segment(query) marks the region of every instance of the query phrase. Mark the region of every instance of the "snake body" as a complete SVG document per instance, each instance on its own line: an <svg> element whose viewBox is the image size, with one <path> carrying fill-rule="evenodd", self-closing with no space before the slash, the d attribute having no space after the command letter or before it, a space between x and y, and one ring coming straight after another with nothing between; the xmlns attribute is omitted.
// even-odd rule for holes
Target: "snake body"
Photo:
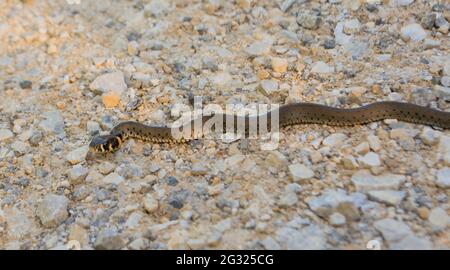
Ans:
<svg viewBox="0 0 450 270"><path fill-rule="evenodd" d="M279 107L276 115L273 110L265 114L267 120L264 124L269 131L271 122L277 117L279 121L279 127L298 124L321 124L333 126L349 126L365 124L386 119L396 119L401 121L439 127L445 129L450 129L450 112L442 111L409 103L389 101L382 101L351 109L344 109L311 103L299 103L287 104ZM89 146L92 151L97 152L112 152L116 150L129 138L135 138L156 143L185 142L195 138L204 136L204 134L195 135L193 132L188 132L188 136L180 137L174 137L172 127L149 126L138 122L128 121L119 124L113 128L108 135L97 136L93 138ZM214 116L219 118L220 131L235 132L238 130L238 123L243 123L246 133L247 133L250 127L250 123L256 116L244 116L221 114L215 115L203 115L180 128L193 127L194 121L200 120L203 125ZM228 120L235 124L230 127L225 125ZM256 125L262 125L258 121Z"/></svg>

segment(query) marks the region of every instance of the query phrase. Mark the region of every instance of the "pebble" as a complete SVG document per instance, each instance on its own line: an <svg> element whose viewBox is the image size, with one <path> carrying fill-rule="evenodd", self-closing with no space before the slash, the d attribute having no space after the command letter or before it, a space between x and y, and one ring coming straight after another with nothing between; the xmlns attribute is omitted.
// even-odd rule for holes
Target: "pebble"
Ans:
<svg viewBox="0 0 450 270"><path fill-rule="evenodd" d="M168 182L166 183L170 186L176 186L178 184L178 180L174 177L173 176L169 176L166 181Z"/></svg>
<svg viewBox="0 0 450 270"><path fill-rule="evenodd" d="M323 140L322 143L325 146L331 147L335 147L340 145L347 139L347 135L346 135L342 133L337 133L330 135Z"/></svg>
<svg viewBox="0 0 450 270"><path fill-rule="evenodd" d="M360 170L351 176L351 180L355 186L356 190L359 192L366 192L374 190L398 190L400 186L405 180L405 176L396 174L389 173L385 173L381 175L374 176L367 170Z"/></svg>
<svg viewBox="0 0 450 270"><path fill-rule="evenodd" d="M39 204L36 210L36 214L40 220L43 226L48 228L57 227L68 218L68 213L67 209L69 201L66 197L60 195L52 194L48 194L44 196L44 199Z"/></svg>
<svg viewBox="0 0 450 270"><path fill-rule="evenodd" d="M83 147L79 147L69 152L66 156L66 160L73 165L77 164L85 160L86 157L89 150L89 147L87 146L81 146Z"/></svg>
<svg viewBox="0 0 450 270"><path fill-rule="evenodd" d="M120 96L117 92L111 91L110 92L104 93L102 96L102 101L105 107L107 108L111 108L115 107L119 104L120 100Z"/></svg>
<svg viewBox="0 0 450 270"><path fill-rule="evenodd" d="M24 80L20 82L19 85L21 88L22 89L31 89L32 87L32 82L29 80Z"/></svg>
<svg viewBox="0 0 450 270"><path fill-rule="evenodd" d="M76 165L75 165L69 170L68 175L70 184L74 185L82 183L85 179L89 171L87 168L79 164L78 164Z"/></svg>
<svg viewBox="0 0 450 270"><path fill-rule="evenodd" d="M445 167L437 171L436 178L436 183L439 187L443 188L448 189L450 188L450 167Z"/></svg>
<svg viewBox="0 0 450 270"><path fill-rule="evenodd" d="M450 221L449 216L446 211L441 208L435 208L430 211L429 215L428 220L435 231L436 230L441 230L445 229L448 225Z"/></svg>
<svg viewBox="0 0 450 270"><path fill-rule="evenodd" d="M421 22L422 27L426 29L431 30L434 26L436 18L436 13L429 13L422 17Z"/></svg>
<svg viewBox="0 0 450 270"><path fill-rule="evenodd" d="M360 28L360 23L358 19L352 19L344 22L344 29L343 27L344 33L345 33L349 35L354 34L358 32Z"/></svg>
<svg viewBox="0 0 450 270"><path fill-rule="evenodd" d="M352 196L348 195L342 190L333 190L329 189L324 191L322 195L315 197L311 199L307 202L310 209L318 215L324 218L328 218L332 214L335 212L338 212L351 220L355 220L359 218L358 201L357 196Z"/></svg>
<svg viewBox="0 0 450 270"><path fill-rule="evenodd" d="M370 146L368 142L363 142L361 143L355 147L356 154L357 153L361 155L364 155L368 153L370 150Z"/></svg>
<svg viewBox="0 0 450 270"><path fill-rule="evenodd" d="M107 175L103 178L103 183L112 184L117 185L123 182L124 180L124 178L120 175L117 173L114 172Z"/></svg>
<svg viewBox="0 0 450 270"><path fill-rule="evenodd" d="M100 164L98 168L99 172L105 175L109 174L110 173L115 170L115 165L109 162L105 161Z"/></svg>
<svg viewBox="0 0 450 270"><path fill-rule="evenodd" d="M345 169L354 169L358 168L358 164L355 158L351 155L345 155L341 160L342 163Z"/></svg>
<svg viewBox="0 0 450 270"><path fill-rule="evenodd" d="M374 228L380 232L385 240L389 242L395 242L400 240L406 237L407 236L412 234L411 230L410 230L409 226L404 223L403 222L392 219L386 218L388 219L377 220L379 221L374 222Z"/></svg>
<svg viewBox="0 0 450 270"><path fill-rule="evenodd" d="M311 72L311 73L322 74L328 74L336 72L334 67L329 65L322 61L318 61L312 65Z"/></svg>
<svg viewBox="0 0 450 270"><path fill-rule="evenodd" d="M272 41L270 40L267 40L263 41L257 41L253 43L245 49L245 52L251 56L259 56L268 54L270 52L272 45Z"/></svg>
<svg viewBox="0 0 450 270"><path fill-rule="evenodd" d="M441 84L446 87L450 87L450 76L443 76L441 79Z"/></svg>
<svg viewBox="0 0 450 270"><path fill-rule="evenodd" d="M290 207L295 205L298 201L297 194L293 192L287 191L280 197L278 204L281 207Z"/></svg>
<svg viewBox="0 0 450 270"><path fill-rule="evenodd" d="M292 250L321 250L326 249L326 238L324 233L318 226L314 225L310 225L301 229L295 229L287 226L281 228L276 231L276 239L278 243L282 243L285 249Z"/></svg>
<svg viewBox="0 0 450 270"><path fill-rule="evenodd" d="M373 152L370 152L368 153L362 157L360 157L358 158L358 162L362 165L367 168L376 167L380 166L381 164L380 158L379 158L378 154L377 154Z"/></svg>
<svg viewBox="0 0 450 270"><path fill-rule="evenodd" d="M281 170L286 169L286 168L288 165L288 161L286 157L278 151L270 151L270 152L267 156L265 161L267 165L268 165L277 169L277 170Z"/></svg>
<svg viewBox="0 0 450 270"><path fill-rule="evenodd" d="M281 247L271 236L267 236L266 238L260 241L261 245L267 250L280 250L281 248Z"/></svg>
<svg viewBox="0 0 450 270"><path fill-rule="evenodd" d="M414 23L405 26L401 28L401 34L404 39L413 41L414 42L418 42L424 40L427 36L427 34L420 24Z"/></svg>
<svg viewBox="0 0 450 270"><path fill-rule="evenodd" d="M296 163L288 166L289 174L293 181L296 182L302 182L305 180L306 180L310 179L314 177L314 172L303 164Z"/></svg>
<svg viewBox="0 0 450 270"><path fill-rule="evenodd" d="M414 235L409 235L399 241L390 244L390 249L393 250L430 250L432 249L432 245L431 241L427 238L420 238Z"/></svg>
<svg viewBox="0 0 450 270"><path fill-rule="evenodd" d="M314 30L318 29L321 23L321 19L320 16L315 13L305 10L300 10L297 16L296 20L298 24L304 28L312 30Z"/></svg>
<svg viewBox="0 0 450 270"><path fill-rule="evenodd" d="M334 49L336 45L336 44L335 40L331 38L327 38L324 42L324 48L327 49Z"/></svg>
<svg viewBox="0 0 450 270"><path fill-rule="evenodd" d="M28 144L21 141L16 141L11 144L12 151L13 150L16 154L17 155L23 155L29 151L30 150L30 146Z"/></svg>
<svg viewBox="0 0 450 270"><path fill-rule="evenodd" d="M100 126L98 122L94 121L87 121L86 126L86 128L89 134L92 136L99 134L100 130Z"/></svg>
<svg viewBox="0 0 450 270"><path fill-rule="evenodd" d="M330 224L337 227L341 226L346 224L346 220L345 216L341 214L336 212L336 213L331 214L328 219Z"/></svg>
<svg viewBox="0 0 450 270"><path fill-rule="evenodd" d="M170 193L168 197L168 203L173 207L177 209L179 209L183 208L185 202L189 194L188 195L187 191L182 189L182 190L175 191Z"/></svg>
<svg viewBox="0 0 450 270"><path fill-rule="evenodd" d="M405 197L406 193L402 191L390 190L373 190L368 192L368 194L369 198L375 201L387 204L388 205L397 206Z"/></svg>
<svg viewBox="0 0 450 270"><path fill-rule="evenodd" d="M95 249L102 250L117 250L122 248L125 246L125 242L122 236L118 233L116 229L112 228L104 228L98 233L97 238L94 245Z"/></svg>
<svg viewBox="0 0 450 270"><path fill-rule="evenodd" d="M8 129L0 129L0 141L4 141L9 139L13 137L14 136L13 132Z"/></svg>
<svg viewBox="0 0 450 270"><path fill-rule="evenodd" d="M154 198L152 194L148 193L143 199L143 202L144 208L148 213L152 213L156 211L158 209L159 205L158 200Z"/></svg>
<svg viewBox="0 0 450 270"><path fill-rule="evenodd" d="M117 93L119 95L127 89L127 86L124 79L124 75L121 71L117 71L115 72L109 73L98 76L89 86L90 90L99 95L104 93L113 92Z"/></svg>
<svg viewBox="0 0 450 270"><path fill-rule="evenodd" d="M429 145L433 145L437 144L440 140L440 132L436 131L429 127L424 127L422 130L422 131L419 136L422 141L426 144Z"/></svg>
<svg viewBox="0 0 450 270"><path fill-rule="evenodd" d="M209 170L206 163L204 162L194 162L192 166L191 173L194 175L205 175L207 174Z"/></svg>
<svg viewBox="0 0 450 270"><path fill-rule="evenodd" d="M395 7L402 6L407 6L413 3L416 0L390 0L389 3L392 6L397 6Z"/></svg>
<svg viewBox="0 0 450 270"><path fill-rule="evenodd" d="M263 89L266 94L270 94L278 90L278 83L274 80L262 80L260 83L261 88Z"/></svg>
<svg viewBox="0 0 450 270"><path fill-rule="evenodd" d="M64 124L64 119L60 111L56 110L54 111L50 111L43 113L44 120L41 121L39 125L42 129L50 133L61 134L64 132L65 122Z"/></svg>
<svg viewBox="0 0 450 270"><path fill-rule="evenodd" d="M12 207L12 208L4 210L4 214L0 209L0 219L6 221L6 225L8 226L8 230L6 232L9 237L17 238L21 238L26 236L35 231L35 225L32 218L29 218L25 212L21 210L16 207ZM1 228L4 226L0 227Z"/></svg>
<svg viewBox="0 0 450 270"><path fill-rule="evenodd" d="M39 144L39 142L41 142L43 138L43 136L42 132L38 131L33 131L29 139L30 144L33 146L38 146Z"/></svg>
<svg viewBox="0 0 450 270"><path fill-rule="evenodd" d="M367 138L368 144L369 142L370 149L371 149L376 152L380 150L381 150L382 146L380 139L376 136L374 135L369 135Z"/></svg>
<svg viewBox="0 0 450 270"><path fill-rule="evenodd" d="M288 65L288 60L284 58L274 57L271 59L271 63L273 71L280 73L283 73L287 71Z"/></svg>

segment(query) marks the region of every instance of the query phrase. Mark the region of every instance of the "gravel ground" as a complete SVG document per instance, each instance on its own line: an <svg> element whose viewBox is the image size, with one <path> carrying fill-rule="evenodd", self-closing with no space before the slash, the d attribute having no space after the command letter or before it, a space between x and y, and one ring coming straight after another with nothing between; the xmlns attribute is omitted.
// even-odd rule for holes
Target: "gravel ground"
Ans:
<svg viewBox="0 0 450 270"><path fill-rule="evenodd" d="M288 127L281 131L279 148L252 140L202 140L183 145L159 145L130 140L115 154L86 159L88 144L93 135L106 133L119 121L134 120L156 124L173 123L179 111L189 107L189 97L200 94L207 103L226 104L313 102L339 107L353 107L381 100L406 101L450 111L450 43L449 34L450 6L443 1L409 0L331 0L311 1L297 0L173 1L151 0L109 1L0 1L0 173L0 249L11 249L365 249L368 241L375 240L385 249L449 249L450 132L391 120L354 127L334 127L315 125Z"/></svg>

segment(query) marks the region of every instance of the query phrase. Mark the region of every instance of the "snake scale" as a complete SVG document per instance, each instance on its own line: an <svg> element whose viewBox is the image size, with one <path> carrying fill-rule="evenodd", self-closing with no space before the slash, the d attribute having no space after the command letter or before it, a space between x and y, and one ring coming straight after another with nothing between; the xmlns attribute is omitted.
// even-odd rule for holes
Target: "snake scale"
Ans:
<svg viewBox="0 0 450 270"><path fill-rule="evenodd" d="M349 126L365 124L386 119L396 119L402 121L438 127L445 129L450 129L450 112L442 111L409 103L389 101L382 101L351 109L344 109L311 103L297 103L287 104L279 107L277 116L279 120L279 127L298 124L323 124L333 126ZM100 135L93 138L89 146L91 151L96 152L115 152L127 138L135 138L156 143L185 142L198 137L195 137L191 132L189 137L174 138L171 127L150 126L140 123L131 121L121 123L114 127L108 135ZM223 114L214 116L221 117L223 125L222 130L229 132L230 130L225 128L225 122L229 120L234 120L231 132L237 131L237 124L239 120L244 121L246 133L249 128L249 124L254 116L240 116ZM269 126L275 115L272 110L266 113L267 121L265 124ZM213 117L210 115L202 115L200 120L204 123ZM242 117L245 119L237 119Z"/></svg>

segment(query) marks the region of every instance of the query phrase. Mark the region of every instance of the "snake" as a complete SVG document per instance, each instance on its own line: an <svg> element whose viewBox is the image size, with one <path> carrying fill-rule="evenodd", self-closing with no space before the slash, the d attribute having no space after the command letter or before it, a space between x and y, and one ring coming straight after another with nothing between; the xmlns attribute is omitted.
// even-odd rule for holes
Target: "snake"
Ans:
<svg viewBox="0 0 450 270"><path fill-rule="evenodd" d="M208 115L204 114L178 127L160 126L153 126L134 121L128 121L117 124L107 135L97 135L90 141L89 148L92 152L103 153L116 151L128 138L133 138L154 143L183 143L204 137L206 133L202 131L198 134L194 132L194 124L200 121L202 125L214 117L216 123L210 131L231 132L237 132L240 127L248 135L252 122L258 117L265 116L266 122L255 121L258 129L264 127L269 131L277 117L279 127L302 124L319 124L331 126L349 126L362 125L387 119L395 119L406 122L431 126L443 129L450 129L450 112L443 111L410 103L391 101L381 101L354 108L339 108L313 103L293 103L282 105L275 110L271 110L262 115L257 116L232 114L213 113ZM182 136L174 135L174 127L179 131L183 130ZM232 124L225 124L231 121Z"/></svg>

